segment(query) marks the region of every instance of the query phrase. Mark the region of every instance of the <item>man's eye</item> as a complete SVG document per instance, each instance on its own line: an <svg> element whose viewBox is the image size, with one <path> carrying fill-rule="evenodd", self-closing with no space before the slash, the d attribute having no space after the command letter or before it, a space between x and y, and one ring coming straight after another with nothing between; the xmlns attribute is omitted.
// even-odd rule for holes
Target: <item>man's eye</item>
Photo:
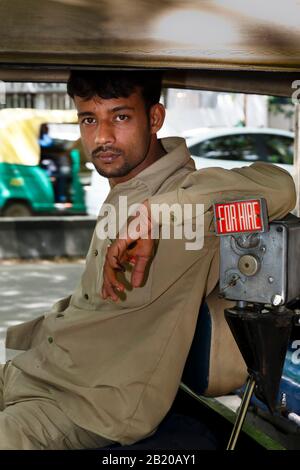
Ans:
<svg viewBox="0 0 300 470"><path fill-rule="evenodd" d="M93 124L97 121L93 118L91 117L87 117L83 119L82 118L81 124L85 124L88 125Z"/></svg>
<svg viewBox="0 0 300 470"><path fill-rule="evenodd" d="M129 117L127 115L123 114L116 116L116 120L119 121L125 121L129 119Z"/></svg>

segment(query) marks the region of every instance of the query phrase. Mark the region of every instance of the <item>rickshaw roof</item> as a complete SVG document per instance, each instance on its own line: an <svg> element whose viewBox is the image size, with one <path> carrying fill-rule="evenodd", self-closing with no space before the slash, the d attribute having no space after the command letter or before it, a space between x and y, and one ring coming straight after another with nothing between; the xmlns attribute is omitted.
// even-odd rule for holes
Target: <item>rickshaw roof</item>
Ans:
<svg viewBox="0 0 300 470"><path fill-rule="evenodd" d="M165 75L165 85L180 87L254 92L291 96L291 81L297 78L300 67L300 3L296 0L275 1L271 0L245 0L238 2L234 0L114 0L10 0L0 2L1 29L0 34L0 77L4 80L34 80L65 81L70 68L118 67L141 68L162 68L168 71Z"/></svg>
<svg viewBox="0 0 300 470"><path fill-rule="evenodd" d="M4 109L0 110L0 163L20 164L27 165L37 165L40 160L40 146L38 142L41 124L46 123L77 123L77 113L73 110L49 110L21 109L15 108L13 109Z"/></svg>

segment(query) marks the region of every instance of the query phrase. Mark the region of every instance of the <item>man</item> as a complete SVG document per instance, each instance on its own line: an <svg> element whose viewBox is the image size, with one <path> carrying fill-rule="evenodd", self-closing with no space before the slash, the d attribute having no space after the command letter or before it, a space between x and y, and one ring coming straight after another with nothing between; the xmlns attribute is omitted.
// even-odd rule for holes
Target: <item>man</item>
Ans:
<svg viewBox="0 0 300 470"><path fill-rule="evenodd" d="M140 220L139 224L144 233L140 240L133 230L127 238L120 238L126 224L127 214L117 237L103 238L97 229L106 216L103 212L99 219L87 257L86 267L79 285L73 295L58 302L49 313L30 322L10 328L7 335L7 347L24 351L2 368L0 427L0 449L41 449L88 448L104 446L112 442L130 444L152 433L170 408L176 394L193 335L199 307L203 298L215 287L218 279L218 241L211 228L211 202L222 199L253 196L266 197L270 217L281 217L291 210L295 202L295 191L291 177L281 169L261 164L231 171L214 168L196 172L183 139L173 138L159 140L156 135L164 121L164 107L159 103L160 78L152 72L104 72L73 72L68 83L68 92L74 99L78 114L83 144L99 173L109 178L111 189L106 202L118 210L125 195L129 206L143 203L147 211L145 224ZM150 232L149 209L154 202L204 204L204 247L196 250L186 250L185 239L158 239L155 243L147 236ZM124 214L117 212L117 227Z"/></svg>

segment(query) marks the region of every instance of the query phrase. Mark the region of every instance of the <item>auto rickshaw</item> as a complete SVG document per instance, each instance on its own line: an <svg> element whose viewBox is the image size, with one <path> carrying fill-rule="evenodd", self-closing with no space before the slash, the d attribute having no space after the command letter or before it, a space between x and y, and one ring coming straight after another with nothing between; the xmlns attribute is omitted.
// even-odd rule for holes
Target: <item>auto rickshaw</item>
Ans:
<svg viewBox="0 0 300 470"><path fill-rule="evenodd" d="M43 131L53 124L57 127L67 124L75 125L77 117L74 111L23 109L0 109L0 215L8 217L23 217L35 214L48 214L69 213L76 214L85 213L84 192L79 177L80 151L76 146L77 135L75 140L52 138Z"/></svg>

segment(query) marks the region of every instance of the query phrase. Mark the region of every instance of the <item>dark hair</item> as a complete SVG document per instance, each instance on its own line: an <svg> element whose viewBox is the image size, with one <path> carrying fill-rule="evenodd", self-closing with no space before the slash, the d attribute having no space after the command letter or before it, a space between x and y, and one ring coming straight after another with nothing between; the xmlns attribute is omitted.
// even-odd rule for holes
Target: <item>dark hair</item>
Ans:
<svg viewBox="0 0 300 470"><path fill-rule="evenodd" d="M98 71L71 71L67 86L67 91L70 97L74 98L75 95L88 100L95 96L98 96L104 99L109 99L129 96L139 87L145 103L146 110L149 110L152 105L158 103L161 95L162 75L160 71L148 71L100 70Z"/></svg>
<svg viewBox="0 0 300 470"><path fill-rule="evenodd" d="M48 134L49 130L49 127L47 123L42 123L40 127L40 138L42 138L44 134Z"/></svg>

